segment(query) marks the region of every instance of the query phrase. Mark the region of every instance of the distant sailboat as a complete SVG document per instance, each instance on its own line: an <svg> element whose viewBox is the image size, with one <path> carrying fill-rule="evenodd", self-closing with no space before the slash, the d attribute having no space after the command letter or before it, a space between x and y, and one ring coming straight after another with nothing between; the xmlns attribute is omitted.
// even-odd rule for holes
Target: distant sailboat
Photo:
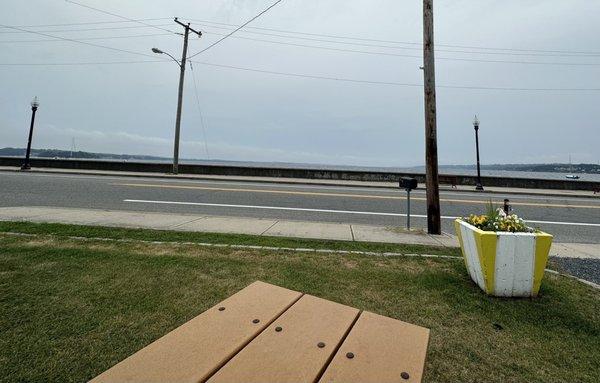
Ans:
<svg viewBox="0 0 600 383"><path fill-rule="evenodd" d="M566 177L568 179L576 180L580 179L580 176L572 174L568 174ZM569 157L570 171L571 173L573 172L573 168L571 156L570 154Z"/></svg>

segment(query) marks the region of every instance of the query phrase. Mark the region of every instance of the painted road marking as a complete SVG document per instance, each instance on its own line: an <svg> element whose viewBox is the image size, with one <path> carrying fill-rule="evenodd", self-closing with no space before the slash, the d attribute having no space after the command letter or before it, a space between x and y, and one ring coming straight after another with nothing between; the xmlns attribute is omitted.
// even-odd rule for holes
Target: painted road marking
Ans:
<svg viewBox="0 0 600 383"><path fill-rule="evenodd" d="M344 214L367 215L383 216L402 217L406 217L407 215L403 213L368 212L362 211L354 211L306 208L282 207L254 205L243 205L223 204L209 203L189 202L167 201L137 200L133 199L125 199L124 202L137 203L171 205L194 206L219 207L234 208L256 209L269 210L292 211L314 212ZM600 224L590 223L562 222L526 220L530 223L548 224L572 226L579 226L600 227ZM427 218L427 215L411 214L411 217L422 218ZM441 219L453 220L459 217L447 216L442 216Z"/></svg>
<svg viewBox="0 0 600 383"><path fill-rule="evenodd" d="M203 186L177 185L155 184L116 183L112 186L120 186L146 188L186 189L191 190L223 191L228 192L263 193L274 194L298 195L315 196L338 197L348 198L375 199L400 200L405 200L407 197L397 196L368 195L341 193L306 192L302 191L273 190L257 189L233 188L226 188ZM516 206L529 206L540 207L563 208L596 209L600 209L600 205L578 205L556 204L525 202L512 202L511 205ZM475 200L451 199L443 198L439 201L444 202L485 205L489 201ZM426 201L426 198L418 197L414 197L410 200ZM500 203L500 201L495 202Z"/></svg>

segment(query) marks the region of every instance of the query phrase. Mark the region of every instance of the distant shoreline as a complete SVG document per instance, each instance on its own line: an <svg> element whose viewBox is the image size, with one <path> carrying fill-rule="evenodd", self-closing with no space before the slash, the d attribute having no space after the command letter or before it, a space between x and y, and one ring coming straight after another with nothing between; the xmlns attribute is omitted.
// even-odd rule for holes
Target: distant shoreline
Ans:
<svg viewBox="0 0 600 383"><path fill-rule="evenodd" d="M405 167L383 167L317 164L277 162L243 161L193 159L181 159L181 163L216 165L247 166L279 166L287 168L306 167L339 169L372 170L398 172L423 172L425 168L421 166ZM481 170L494 171L548 173L600 175L600 164L574 164L554 163L552 164L490 164L481 166ZM99 160L122 161L163 162L170 162L171 158L156 156L100 153L51 149L32 149L32 157L43 158ZM470 173L476 169L476 165L440 165L440 170L450 170L454 173L463 171ZM1 148L0 156L15 157L21 157L25 155L25 148Z"/></svg>

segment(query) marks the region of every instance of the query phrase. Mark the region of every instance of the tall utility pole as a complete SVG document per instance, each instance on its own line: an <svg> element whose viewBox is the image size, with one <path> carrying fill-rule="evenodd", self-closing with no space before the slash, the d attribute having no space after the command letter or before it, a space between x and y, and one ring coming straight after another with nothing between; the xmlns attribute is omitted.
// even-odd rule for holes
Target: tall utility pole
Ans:
<svg viewBox="0 0 600 383"><path fill-rule="evenodd" d="M441 219L439 195L438 168L437 142L436 99L435 72L434 36L433 0L423 0L424 30L424 84L425 106L426 160L426 179L427 213L428 233L437 235L441 234Z"/></svg>
<svg viewBox="0 0 600 383"><path fill-rule="evenodd" d="M178 101L175 133L173 163L173 174L178 174L179 156L179 149L180 133L182 109L184 85L185 72L187 59L188 41L190 31L201 37L202 33L191 28L189 23L185 24L179 21L177 17L173 20L178 24L184 27L185 30L184 35L184 39L183 52L181 62L179 62L180 68L180 74L178 94Z"/></svg>

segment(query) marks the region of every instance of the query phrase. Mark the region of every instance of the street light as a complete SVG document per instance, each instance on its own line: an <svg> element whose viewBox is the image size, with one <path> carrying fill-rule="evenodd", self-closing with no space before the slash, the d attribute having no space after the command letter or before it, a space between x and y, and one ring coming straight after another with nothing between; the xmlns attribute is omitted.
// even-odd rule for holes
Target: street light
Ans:
<svg viewBox="0 0 600 383"><path fill-rule="evenodd" d="M171 55L168 53L161 50L157 48L152 48L152 52L156 54L164 54L168 56L180 66L181 66L180 62Z"/></svg>
<svg viewBox="0 0 600 383"><path fill-rule="evenodd" d="M165 54L178 64L180 68L180 74L178 94L178 102L175 135L174 144L173 167L172 174L178 174L179 150L180 129L181 123L182 106L184 82L188 47L188 40L190 32L191 31L199 37L203 36L201 32L197 31L190 27L190 23L185 24L179 21L177 17L173 21L186 29L183 35L184 39L182 57L180 61L176 59L171 55L157 48L152 48L152 52L158 54Z"/></svg>
<svg viewBox="0 0 600 383"><path fill-rule="evenodd" d="M183 94L183 88L184 82L186 61L187 49L187 37L188 33L186 28L186 36L184 46L184 50L181 62L174 58L172 55L157 48L152 48L152 52L159 54L164 54L168 56L177 63L180 68L180 75L178 97L178 101L175 132L174 145L173 165L172 174L178 174L179 152L180 131L181 121L182 108Z"/></svg>
<svg viewBox="0 0 600 383"><path fill-rule="evenodd" d="M473 125L475 130L476 145L477 165L477 181L476 190L481 191L485 190L484 189L482 185L481 178L480 164L479 145L478 133L479 129L480 122L477 116L475 116L473 121Z"/></svg>
<svg viewBox="0 0 600 383"><path fill-rule="evenodd" d="M32 138L34 126L35 117L37 110L39 106L39 101L36 96L31 102L32 114L28 142L25 160L22 166L21 165L21 170L27 170L31 169L30 162L30 157Z"/></svg>

